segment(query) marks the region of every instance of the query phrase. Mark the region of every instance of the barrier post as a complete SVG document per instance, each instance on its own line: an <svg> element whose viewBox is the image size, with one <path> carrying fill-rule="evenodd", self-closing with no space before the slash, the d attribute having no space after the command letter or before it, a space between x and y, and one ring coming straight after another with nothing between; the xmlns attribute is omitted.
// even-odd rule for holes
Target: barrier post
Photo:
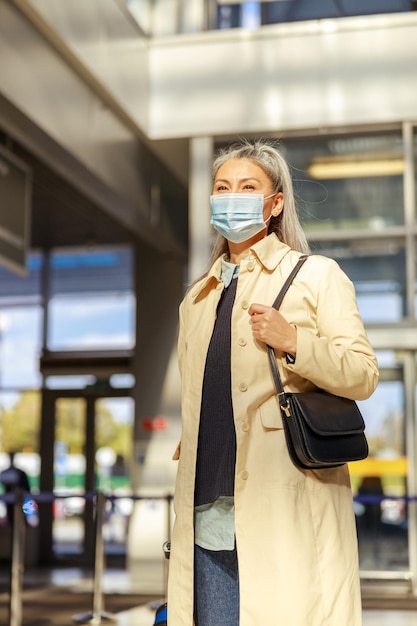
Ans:
<svg viewBox="0 0 417 626"><path fill-rule="evenodd" d="M93 582L93 610L86 613L72 616L73 621L79 623L100 624L104 621L109 621L116 622L117 618L104 610L104 604L102 588L102 579L103 575L105 558L104 553L103 527L105 514L106 498L104 493L98 492L96 498L95 533L95 556Z"/></svg>
<svg viewBox="0 0 417 626"><path fill-rule="evenodd" d="M11 563L10 588L9 615L9 626L21 626L22 622L22 598L23 582L24 560L25 536L25 520L23 510L23 491L19 489L14 492L16 497L13 508L12 544Z"/></svg>
<svg viewBox="0 0 417 626"><path fill-rule="evenodd" d="M166 535L167 539L163 545L163 549L165 558L164 565L164 592L166 597L167 593L168 581L168 561L170 553L171 526L172 525L171 512L171 504L172 498L171 494L166 496L167 512L167 524Z"/></svg>

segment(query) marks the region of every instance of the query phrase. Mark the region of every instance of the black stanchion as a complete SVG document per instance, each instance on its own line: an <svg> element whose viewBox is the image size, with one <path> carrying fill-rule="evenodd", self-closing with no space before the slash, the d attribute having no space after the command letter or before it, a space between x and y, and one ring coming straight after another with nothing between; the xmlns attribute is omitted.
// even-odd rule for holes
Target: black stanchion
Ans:
<svg viewBox="0 0 417 626"><path fill-rule="evenodd" d="M13 508L12 543L12 547L10 573L10 589L9 612L9 626L21 626L22 622L22 601L23 579L24 561L25 539L25 520L23 510L23 506L24 496L22 490L16 490L15 495L15 500Z"/></svg>
<svg viewBox="0 0 417 626"><path fill-rule="evenodd" d="M79 623L100 624L104 622L116 622L118 618L104 610L104 598L102 588L102 582L105 558L104 553L103 528L106 500L104 493L98 492L96 498L95 533L95 560L93 584L93 610L83 614L78 614L72 617L74 622Z"/></svg>
<svg viewBox="0 0 417 626"><path fill-rule="evenodd" d="M173 499L172 495L166 495L167 513L167 524L166 533L167 541L163 544L163 548L165 559L164 566L164 592L166 597L167 593L168 579L168 562L170 551L171 525L172 527L171 510L171 503Z"/></svg>

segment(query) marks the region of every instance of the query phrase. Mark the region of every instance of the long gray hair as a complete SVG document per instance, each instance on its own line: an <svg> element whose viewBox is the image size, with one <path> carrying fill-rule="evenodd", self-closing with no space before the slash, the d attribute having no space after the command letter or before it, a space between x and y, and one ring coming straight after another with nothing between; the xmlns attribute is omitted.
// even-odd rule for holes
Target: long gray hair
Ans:
<svg viewBox="0 0 417 626"><path fill-rule="evenodd" d="M214 180L218 170L228 159L248 159L254 162L262 168L271 180L274 193L282 192L284 197L284 207L280 215L271 218L268 227L268 234L275 232L279 239L293 249L305 253L309 253L309 246L305 235L301 227L296 208L292 180L287 162L274 146L263 140L257 140L253 142L243 140L220 150L215 157L212 166L212 175ZM228 251L227 241L220 233L216 239L210 259L210 265L224 253Z"/></svg>

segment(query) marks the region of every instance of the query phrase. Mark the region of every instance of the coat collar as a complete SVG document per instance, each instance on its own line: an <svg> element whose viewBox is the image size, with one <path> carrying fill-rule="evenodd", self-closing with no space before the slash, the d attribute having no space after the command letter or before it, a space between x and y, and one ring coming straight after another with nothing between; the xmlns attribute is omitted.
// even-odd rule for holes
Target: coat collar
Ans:
<svg viewBox="0 0 417 626"><path fill-rule="evenodd" d="M256 258L266 271L272 271L276 268L283 258L291 249L288 245L282 243L274 233L271 234L259 241L250 248L250 255ZM194 302L208 293L211 289L215 289L220 282L221 269L222 259L227 255L223 255L217 259L211 267L206 276L201 279L194 287L191 292L191 297Z"/></svg>

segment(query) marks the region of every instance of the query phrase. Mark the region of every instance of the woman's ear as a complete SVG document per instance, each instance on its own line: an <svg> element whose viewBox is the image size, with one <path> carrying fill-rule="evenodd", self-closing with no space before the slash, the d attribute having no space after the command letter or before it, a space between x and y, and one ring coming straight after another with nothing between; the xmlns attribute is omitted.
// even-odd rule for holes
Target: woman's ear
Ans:
<svg viewBox="0 0 417 626"><path fill-rule="evenodd" d="M273 205L271 213L273 217L277 217L282 211L284 207L284 196L282 192L278 192L275 197L273 203Z"/></svg>

